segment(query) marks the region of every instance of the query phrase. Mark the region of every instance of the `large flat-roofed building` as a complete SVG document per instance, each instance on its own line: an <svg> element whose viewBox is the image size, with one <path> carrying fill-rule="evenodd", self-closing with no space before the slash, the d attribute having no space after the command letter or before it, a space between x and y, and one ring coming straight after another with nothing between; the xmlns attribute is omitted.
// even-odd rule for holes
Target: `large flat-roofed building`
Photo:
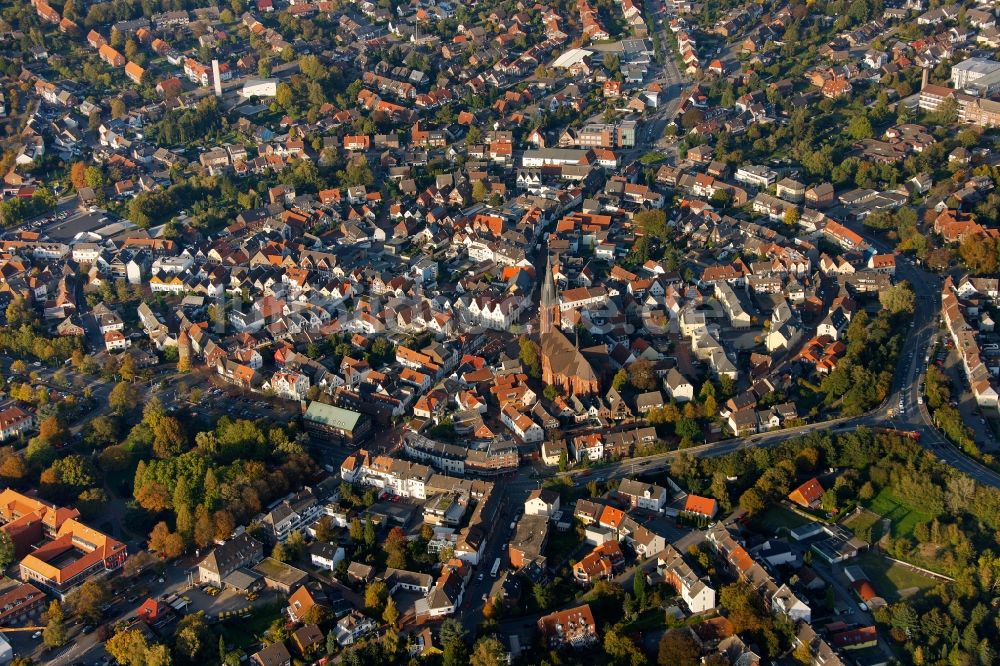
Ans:
<svg viewBox="0 0 1000 666"><path fill-rule="evenodd" d="M518 570L535 563L544 568L546 558L543 554L548 537L549 519L545 516L524 515L517 523L515 533L508 546L511 565Z"/></svg>
<svg viewBox="0 0 1000 666"><path fill-rule="evenodd" d="M952 66L951 71L951 82L953 87L957 89L975 89L985 96L991 96L1000 90L1000 62L992 59L975 57L965 60Z"/></svg>
<svg viewBox="0 0 1000 666"><path fill-rule="evenodd" d="M319 402L314 400L309 406L304 416L304 424L307 431L314 436L321 439L336 441L348 444L357 444L364 440L371 432L371 421L367 416L353 411Z"/></svg>
<svg viewBox="0 0 1000 666"><path fill-rule="evenodd" d="M19 566L19 575L22 581L31 582L59 597L63 597L71 588L83 582L91 576L100 572L117 570L124 562L127 554L126 545L73 519L68 519L61 524L54 539L44 543L22 559Z"/></svg>

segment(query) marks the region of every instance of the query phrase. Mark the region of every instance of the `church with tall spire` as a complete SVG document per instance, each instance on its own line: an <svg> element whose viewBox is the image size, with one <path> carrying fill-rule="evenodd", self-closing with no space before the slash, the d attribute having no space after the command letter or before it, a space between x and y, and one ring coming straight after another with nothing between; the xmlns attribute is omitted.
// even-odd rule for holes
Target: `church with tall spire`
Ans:
<svg viewBox="0 0 1000 666"><path fill-rule="evenodd" d="M558 326L560 317L558 299L552 269L552 263L551 258L547 258L545 275L541 290L539 319L540 335L544 335L552 331L553 325Z"/></svg>
<svg viewBox="0 0 1000 666"><path fill-rule="evenodd" d="M561 313L552 268L551 258L547 258L545 276L541 288L539 319L541 365L543 383L558 386L565 395L586 395L600 393L600 377L587 357L607 356L607 347L603 344L582 351L560 331Z"/></svg>

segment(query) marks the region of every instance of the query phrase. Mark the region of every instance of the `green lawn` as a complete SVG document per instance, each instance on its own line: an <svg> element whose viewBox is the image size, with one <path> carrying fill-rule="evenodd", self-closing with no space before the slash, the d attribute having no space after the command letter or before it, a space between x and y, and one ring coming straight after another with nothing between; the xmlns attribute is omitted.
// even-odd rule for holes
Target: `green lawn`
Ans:
<svg viewBox="0 0 1000 666"><path fill-rule="evenodd" d="M639 161L644 165L653 165L657 164L666 160L666 156L656 152L650 152L645 154L641 157Z"/></svg>
<svg viewBox="0 0 1000 666"><path fill-rule="evenodd" d="M626 625L622 630L624 634L638 633L642 634L661 630L666 627L666 613L661 609L657 608L645 611L634 620Z"/></svg>
<svg viewBox="0 0 1000 666"><path fill-rule="evenodd" d="M764 512L754 517L751 522L754 528L762 532L776 534L786 530L790 530L804 525L810 521L780 505L774 505L765 510Z"/></svg>
<svg viewBox="0 0 1000 666"><path fill-rule="evenodd" d="M871 500L866 504L866 508L875 513L892 521L892 534L895 538L911 535L914 528L918 523L930 520L931 516L915 509L898 498L889 489L884 488Z"/></svg>
<svg viewBox="0 0 1000 666"><path fill-rule="evenodd" d="M253 610L249 618L234 618L222 621L217 625L226 640L227 644L240 648L244 648L257 640L270 626L274 619L280 617L281 603L275 603L259 607Z"/></svg>
<svg viewBox="0 0 1000 666"><path fill-rule="evenodd" d="M877 593L891 603L912 595L913 591L921 592L937 585L938 581L889 560L876 552L867 552L858 558L856 562L868 576Z"/></svg>
<svg viewBox="0 0 1000 666"><path fill-rule="evenodd" d="M546 555L550 564L555 565L561 564L583 541L582 535L578 533L575 527L565 531L551 530L545 550Z"/></svg>
<svg viewBox="0 0 1000 666"><path fill-rule="evenodd" d="M868 510L862 510L843 522L843 526L849 529L858 537L870 543L875 543L882 537L882 530L881 525L882 517Z"/></svg>

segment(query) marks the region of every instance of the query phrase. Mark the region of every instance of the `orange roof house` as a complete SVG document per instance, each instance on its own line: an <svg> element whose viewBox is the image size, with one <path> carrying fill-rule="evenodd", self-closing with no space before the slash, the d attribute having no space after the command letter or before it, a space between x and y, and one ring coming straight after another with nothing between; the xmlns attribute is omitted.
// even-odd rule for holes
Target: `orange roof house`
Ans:
<svg viewBox="0 0 1000 666"><path fill-rule="evenodd" d="M87 36L87 40L91 47L97 49L106 44L107 42L103 36L99 33L92 29Z"/></svg>
<svg viewBox="0 0 1000 666"><path fill-rule="evenodd" d="M616 530L620 527L626 515L624 511L611 506L605 506L599 519L599 523L601 526L610 528Z"/></svg>
<svg viewBox="0 0 1000 666"><path fill-rule="evenodd" d="M690 514L712 518L714 517L718 509L718 505L715 499L689 494L685 499L684 512Z"/></svg>
<svg viewBox="0 0 1000 666"><path fill-rule="evenodd" d="M99 54L102 60L103 60L108 64L115 67L122 67L126 64L126 60L122 54L108 44L105 44L99 47Z"/></svg>
<svg viewBox="0 0 1000 666"><path fill-rule="evenodd" d="M585 604L578 607L556 612L539 618L537 622L538 629L550 647L557 648L568 645L575 647L583 647L598 640L597 627L593 614L589 605Z"/></svg>
<svg viewBox="0 0 1000 666"><path fill-rule="evenodd" d="M32 497L27 496L8 488L0 493L0 518L3 522L1 529L10 536L15 546L15 555L19 557L27 553L32 545L47 537L55 536L59 528L66 520L75 519L80 515L78 510L54 506Z"/></svg>
<svg viewBox="0 0 1000 666"><path fill-rule="evenodd" d="M618 542L611 540L596 547L579 562L573 566L574 578L580 584L589 584L601 579L608 579L612 577L616 568L624 562L624 555Z"/></svg>
<svg viewBox="0 0 1000 666"><path fill-rule="evenodd" d="M136 612L136 616L148 624L154 624L166 614L169 613L169 607L152 598L147 598Z"/></svg>
<svg viewBox="0 0 1000 666"><path fill-rule="evenodd" d="M788 495L788 499L804 507L808 508L817 506L823 495L824 489L816 478L812 478L804 483L794 490Z"/></svg>
<svg viewBox="0 0 1000 666"><path fill-rule="evenodd" d="M19 566L21 580L37 583L60 596L74 586L83 582L92 575L102 571L112 571L121 567L126 557L126 545L73 519L68 519L62 523L54 539L43 544L22 559Z"/></svg>
<svg viewBox="0 0 1000 666"><path fill-rule="evenodd" d="M127 77L135 83L140 84L145 72L143 68L134 62L129 61L125 66L124 70Z"/></svg>

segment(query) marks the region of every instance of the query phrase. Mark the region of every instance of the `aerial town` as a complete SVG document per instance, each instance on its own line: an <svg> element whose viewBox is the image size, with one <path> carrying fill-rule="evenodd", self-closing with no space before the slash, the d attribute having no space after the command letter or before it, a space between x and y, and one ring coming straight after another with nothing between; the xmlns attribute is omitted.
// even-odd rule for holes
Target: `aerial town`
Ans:
<svg viewBox="0 0 1000 666"><path fill-rule="evenodd" d="M987 0L547 0L0 0L0 664L72 666L564 666L995 666L1000 664L1000 9Z"/></svg>

